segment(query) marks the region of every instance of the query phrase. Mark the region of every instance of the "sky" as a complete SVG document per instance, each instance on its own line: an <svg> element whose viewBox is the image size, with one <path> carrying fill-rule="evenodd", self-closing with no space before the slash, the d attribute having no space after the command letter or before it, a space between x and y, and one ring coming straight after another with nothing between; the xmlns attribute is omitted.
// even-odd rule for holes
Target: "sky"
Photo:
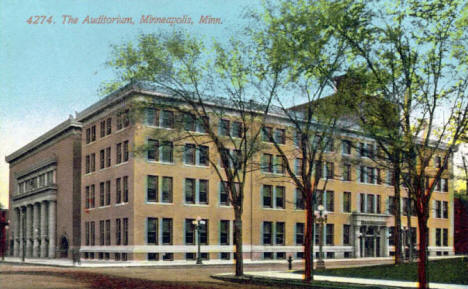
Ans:
<svg viewBox="0 0 468 289"><path fill-rule="evenodd" d="M115 74L103 64L110 58L110 45L136 39L137 34L182 29L200 36L221 41L235 34L246 21L242 16L247 9L259 9L261 1L243 0L185 0L137 0L133 1L111 0L42 0L1 0L0 5L0 203L4 206L8 206L8 165L5 161L5 157L44 133L77 112L81 111L101 98L97 91L104 81L111 80ZM151 15L155 17L190 17L194 24L140 24L141 15ZM133 24L86 24L86 16L97 18L101 16L112 17L132 17ZM221 24L199 24L200 16L209 16L221 19ZM77 23L69 23L70 18L63 15L68 15Z"/></svg>

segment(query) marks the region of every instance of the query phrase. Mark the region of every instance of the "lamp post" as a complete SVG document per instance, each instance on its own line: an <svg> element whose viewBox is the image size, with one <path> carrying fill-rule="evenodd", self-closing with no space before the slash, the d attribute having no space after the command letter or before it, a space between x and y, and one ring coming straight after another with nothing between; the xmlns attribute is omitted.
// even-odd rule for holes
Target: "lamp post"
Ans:
<svg viewBox="0 0 468 289"><path fill-rule="evenodd" d="M192 221L192 223L194 226L196 234L197 250L197 255L196 264L202 264L201 251L201 242L200 226L206 224L205 220L202 220L200 216L197 216L196 220Z"/></svg>
<svg viewBox="0 0 468 289"><path fill-rule="evenodd" d="M325 269L325 263L323 259L323 227L324 225L327 221L327 215L324 209L325 209L323 205L319 205L317 209L318 209L318 213L316 210L316 221L319 225L319 257L317 262L316 269L321 270Z"/></svg>

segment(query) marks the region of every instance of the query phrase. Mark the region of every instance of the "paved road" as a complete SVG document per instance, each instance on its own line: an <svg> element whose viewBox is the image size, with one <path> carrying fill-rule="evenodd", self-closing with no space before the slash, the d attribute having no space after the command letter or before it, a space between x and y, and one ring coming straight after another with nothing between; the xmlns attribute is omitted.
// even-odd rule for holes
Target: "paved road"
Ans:
<svg viewBox="0 0 468 289"><path fill-rule="evenodd" d="M97 289L132 288L140 289L161 288L173 289L178 288L196 289L207 288L219 289L230 288L255 289L266 288L262 286L228 283L210 278L210 275L225 272L234 272L234 265L198 266L150 267L85 268L69 268L34 265L19 265L0 263L0 288L5 289L89 289ZM282 271L287 270L287 264L257 264L245 266L245 271ZM292 269L302 269L303 263L295 263ZM267 288L278 289L285 289L285 286L279 287L270 286ZM339 266L336 264L328 264L332 267ZM359 265L352 263L348 265Z"/></svg>

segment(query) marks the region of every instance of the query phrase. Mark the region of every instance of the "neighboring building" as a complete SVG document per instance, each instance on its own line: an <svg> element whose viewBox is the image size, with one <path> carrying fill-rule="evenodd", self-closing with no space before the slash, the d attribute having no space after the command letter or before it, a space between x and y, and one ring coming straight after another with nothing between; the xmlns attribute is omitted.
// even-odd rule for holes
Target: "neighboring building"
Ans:
<svg viewBox="0 0 468 289"><path fill-rule="evenodd" d="M10 226L10 241L14 256L51 258L62 257L71 257L71 248L80 246L80 179L81 157L81 124L70 118L18 150L7 156L6 160L10 166L10 187L9 204L11 221Z"/></svg>
<svg viewBox="0 0 468 289"><path fill-rule="evenodd" d="M454 223L455 230L454 237L454 248L456 254L468 254L468 203L467 199L455 198L454 203L454 208L455 212Z"/></svg>
<svg viewBox="0 0 468 289"><path fill-rule="evenodd" d="M86 259L137 260L191 260L195 258L197 249L192 221L199 216L207 222L201 228L202 258L229 260L233 258L233 211L214 168L207 161L207 157L217 158L216 149L210 144L196 147L190 139L178 137L171 143L170 136L179 136L188 130L204 135L195 120L180 117L177 112L166 105L159 109L135 110L146 101L171 100L155 88L138 82L124 87L104 98L78 114L73 122L82 126L81 143L81 198L81 253ZM357 131L343 131L330 147L323 162L323 178L318 187L327 182L327 187L319 196L329 214L323 235L325 257L330 258L374 257L391 255L394 250L392 204L393 189L389 172L379 167L371 159L377 150L372 139L362 137ZM278 160L274 147L265 140L265 149L255 157L263 169L250 171L246 184L243 213L243 250L245 259L283 259L288 257L303 258L303 245L305 230L305 213L300 195L285 173L274 165ZM447 171L433 195L429 224L431 255L453 254L453 205L452 182ZM285 118L278 114L269 116L269 126L291 151L295 150L293 131ZM218 127L221 134L235 134L235 112L231 111L222 121L214 116L209 120ZM57 166L57 182L70 182L71 178L60 174ZM417 218L412 216L412 230L416 232ZM16 185L10 185L10 194L14 196ZM291 165L295 167L296 159L291 155ZM438 167L437 158L431 166ZM406 224L406 218L402 216L402 224ZM57 185L57 196L61 187ZM406 197L403 187L402 198ZM406 202L402 202L404 212ZM313 249L318 252L318 245Z"/></svg>
<svg viewBox="0 0 468 289"><path fill-rule="evenodd" d="M9 222L8 219L8 211L9 210L0 208L0 254L1 258L5 258L4 257L7 253L8 245L7 243L8 237L7 238Z"/></svg>
<svg viewBox="0 0 468 289"><path fill-rule="evenodd" d="M453 160L454 182L455 180L454 190L456 194L464 195L468 195L468 139L464 139L461 143L457 145L457 149L454 154Z"/></svg>

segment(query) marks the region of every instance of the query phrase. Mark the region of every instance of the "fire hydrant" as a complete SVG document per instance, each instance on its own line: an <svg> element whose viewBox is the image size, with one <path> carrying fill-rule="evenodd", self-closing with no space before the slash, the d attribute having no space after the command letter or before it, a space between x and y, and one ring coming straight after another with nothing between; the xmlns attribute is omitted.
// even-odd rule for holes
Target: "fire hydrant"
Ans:
<svg viewBox="0 0 468 289"><path fill-rule="evenodd" d="M292 270L292 256L289 256L287 260L288 262L288 270Z"/></svg>

